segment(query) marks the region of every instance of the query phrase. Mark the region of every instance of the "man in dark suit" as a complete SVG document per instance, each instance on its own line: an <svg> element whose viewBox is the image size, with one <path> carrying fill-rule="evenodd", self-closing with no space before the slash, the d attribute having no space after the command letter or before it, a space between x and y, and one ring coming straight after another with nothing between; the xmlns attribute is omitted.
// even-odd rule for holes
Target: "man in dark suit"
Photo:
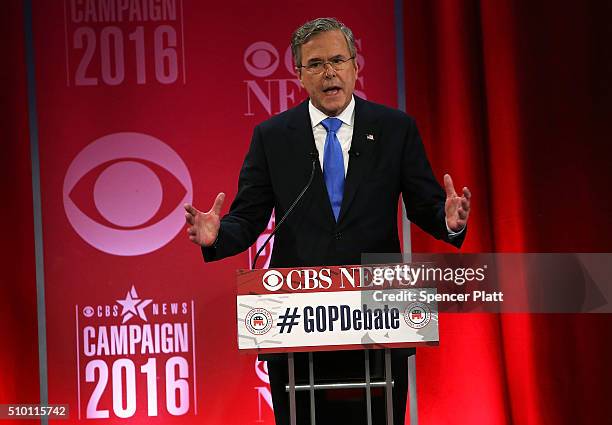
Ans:
<svg viewBox="0 0 612 425"><path fill-rule="evenodd" d="M304 24L292 36L292 48L298 77L309 96L309 100L260 124L255 128L250 148L240 173L238 192L228 214L220 216L225 195L220 192L209 212L204 213L186 204L189 239L201 246L206 261L213 261L242 252L252 245L265 227L274 207L277 217L282 217L314 173L312 184L276 236L270 266L283 267L350 264L359 264L363 253L398 253L400 249L397 225L398 196L403 195L408 218L431 235L459 247L463 241L470 208L470 191L464 187L460 197L455 191L450 176L444 176L446 194L434 177L413 119L399 111L363 100L353 95L358 70L353 36L351 30L335 19L321 18ZM286 362L277 358L268 361L277 424L287 424ZM405 353L398 352L393 361L395 424L403 423L406 397ZM330 405L323 409L327 415L347 415ZM324 360L350 358L351 354L337 353Z"/></svg>

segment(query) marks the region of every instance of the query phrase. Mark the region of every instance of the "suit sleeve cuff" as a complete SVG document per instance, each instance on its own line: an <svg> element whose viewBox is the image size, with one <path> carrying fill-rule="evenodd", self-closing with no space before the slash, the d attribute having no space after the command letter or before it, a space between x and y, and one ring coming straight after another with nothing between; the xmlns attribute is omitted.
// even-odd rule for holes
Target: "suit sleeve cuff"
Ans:
<svg viewBox="0 0 612 425"><path fill-rule="evenodd" d="M460 230L456 232L450 229L446 220L446 216L445 219L445 223L448 234L448 238L451 240L455 238L460 236L465 230L466 226L465 226Z"/></svg>
<svg viewBox="0 0 612 425"><path fill-rule="evenodd" d="M203 257L205 262L209 262L214 261L217 259L217 247L221 231L219 230L217 237L213 243L213 244L207 247L202 246L201 250L202 250Z"/></svg>

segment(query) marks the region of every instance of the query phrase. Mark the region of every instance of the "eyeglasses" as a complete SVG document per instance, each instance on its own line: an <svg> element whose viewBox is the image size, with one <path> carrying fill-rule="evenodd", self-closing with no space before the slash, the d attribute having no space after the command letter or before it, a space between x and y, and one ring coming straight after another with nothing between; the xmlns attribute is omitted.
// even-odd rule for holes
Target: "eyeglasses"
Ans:
<svg viewBox="0 0 612 425"><path fill-rule="evenodd" d="M329 61L317 61L310 63L306 65L299 66L296 68L303 68L307 71L312 74L320 74L325 71L327 63L336 71L344 70L347 66L349 61L356 58L353 55L352 57L345 59L341 57L332 59Z"/></svg>

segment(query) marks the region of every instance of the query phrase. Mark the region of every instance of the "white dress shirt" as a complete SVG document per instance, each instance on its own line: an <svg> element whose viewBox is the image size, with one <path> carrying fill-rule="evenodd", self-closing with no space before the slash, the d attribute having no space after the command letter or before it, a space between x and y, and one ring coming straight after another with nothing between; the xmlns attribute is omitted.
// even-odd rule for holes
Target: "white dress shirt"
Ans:
<svg viewBox="0 0 612 425"><path fill-rule="evenodd" d="M355 101L353 96L345 109L336 117L342 121L342 125L336 134L341 146L343 158L345 177L348 169L349 156L354 126L354 115ZM320 111L309 100L309 111L314 138L316 147L319 154L319 158L321 169L323 169L325 140L327 135L327 131L321 123L324 119L329 117Z"/></svg>

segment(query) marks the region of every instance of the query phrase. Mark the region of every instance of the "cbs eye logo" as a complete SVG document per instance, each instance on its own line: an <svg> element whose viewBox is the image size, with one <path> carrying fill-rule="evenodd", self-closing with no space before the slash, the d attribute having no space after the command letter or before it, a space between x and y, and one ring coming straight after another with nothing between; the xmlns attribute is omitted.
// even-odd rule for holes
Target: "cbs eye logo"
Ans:
<svg viewBox="0 0 612 425"><path fill-rule="evenodd" d="M83 308L83 315L88 318L93 316L94 315L94 311L93 307L89 306L87 306Z"/></svg>
<svg viewBox="0 0 612 425"><path fill-rule="evenodd" d="M191 177L185 164L175 151L159 140L149 135L125 132L111 134L97 139L78 153L68 168L63 183L63 203L67 219L79 236L92 246L106 253L122 256L132 256L145 254L161 248L174 238L184 225L183 204L192 202L193 193ZM175 194L175 202L169 206L163 199ZM167 183L171 190L162 188Z"/></svg>
<svg viewBox="0 0 612 425"><path fill-rule="evenodd" d="M278 291L282 287L284 280L283 275L279 272L275 270L270 270L264 274L262 278L262 283L265 288L269 291Z"/></svg>
<svg viewBox="0 0 612 425"><path fill-rule="evenodd" d="M244 52L243 59L243 63L248 72L255 77L267 77L273 74L278 68L280 64L280 55L278 49L270 43L265 41L258 41L251 44ZM287 47L283 56L283 62L290 75L294 76L294 66L292 54L290 46Z"/></svg>

